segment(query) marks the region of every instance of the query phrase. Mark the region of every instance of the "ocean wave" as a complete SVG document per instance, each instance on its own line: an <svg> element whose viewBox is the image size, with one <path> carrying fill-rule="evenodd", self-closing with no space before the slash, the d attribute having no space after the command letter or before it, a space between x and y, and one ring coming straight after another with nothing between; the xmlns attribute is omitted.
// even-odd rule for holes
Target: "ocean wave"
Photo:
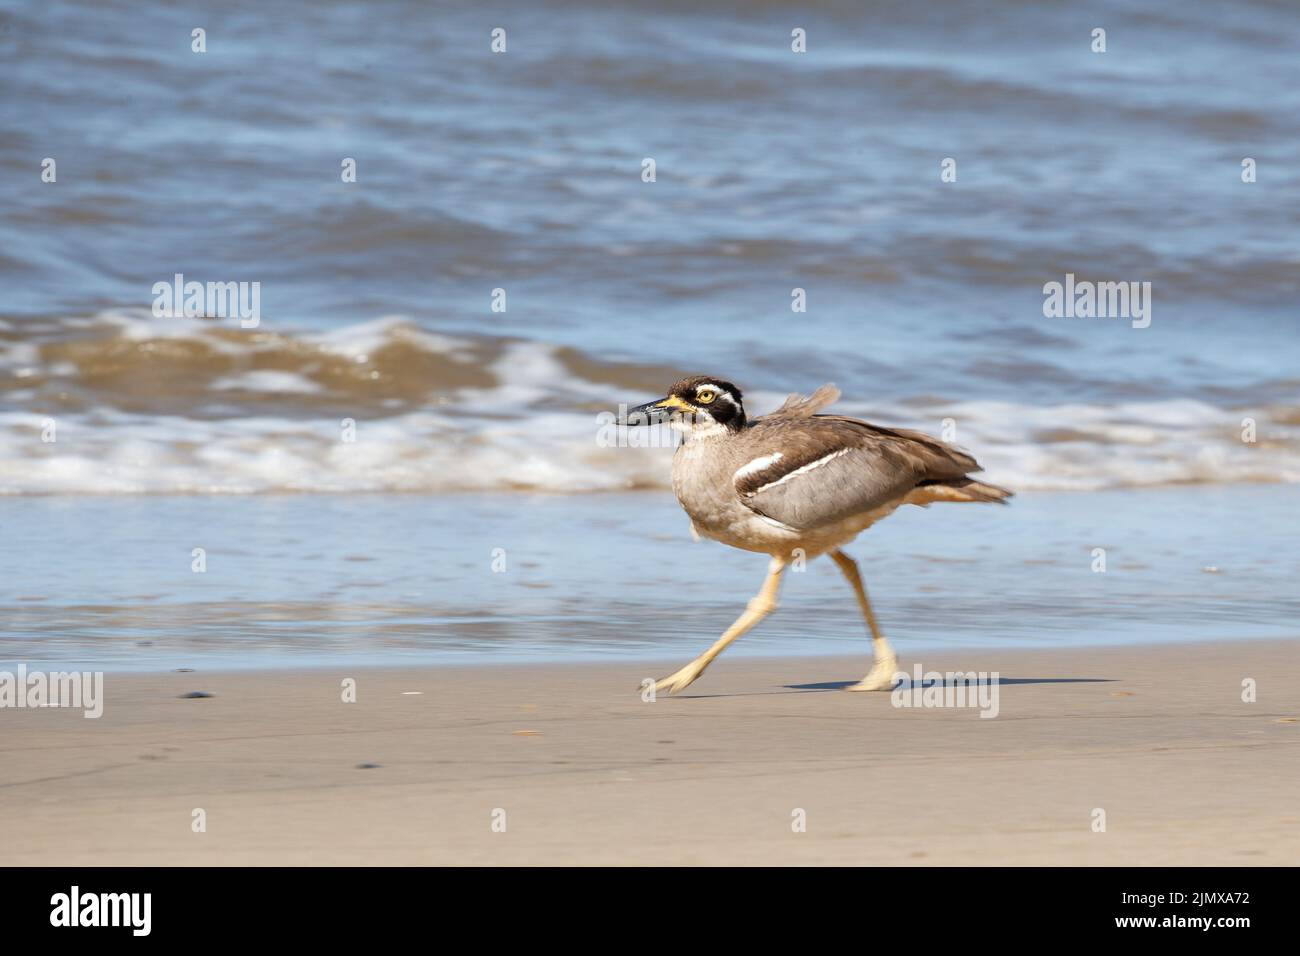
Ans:
<svg viewBox="0 0 1300 956"><path fill-rule="evenodd" d="M260 493L525 491L567 493L667 487L672 437L667 431L613 429L600 414L650 397L684 369L610 362L573 348L523 339L439 334L396 316L323 332L243 330L234 322L152 318L148 313L111 311L90 317L0 323L0 494ZM945 433L978 455L989 479L1019 490L1078 490L1191 483L1300 482L1300 406L1280 402L1257 408L1217 405L1193 398L1105 403L1032 403L956 400L933 394L890 403L853 401L853 383L841 383L848 397L836 410L883 424ZM756 414L780 404L778 392L750 391L747 402Z"/></svg>

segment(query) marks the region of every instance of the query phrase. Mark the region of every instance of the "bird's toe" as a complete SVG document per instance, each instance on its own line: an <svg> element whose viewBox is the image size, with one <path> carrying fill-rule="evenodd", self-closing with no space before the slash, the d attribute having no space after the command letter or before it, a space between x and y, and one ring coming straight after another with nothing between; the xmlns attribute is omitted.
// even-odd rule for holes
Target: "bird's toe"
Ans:
<svg viewBox="0 0 1300 956"><path fill-rule="evenodd" d="M682 691L697 679L701 671L687 667L656 682L655 687L656 694L664 693L670 696Z"/></svg>
<svg viewBox="0 0 1300 956"><path fill-rule="evenodd" d="M888 690L892 689L896 682L895 674L897 666L896 659L891 659L879 662L873 666L871 670L863 680L846 688L847 691L859 692Z"/></svg>

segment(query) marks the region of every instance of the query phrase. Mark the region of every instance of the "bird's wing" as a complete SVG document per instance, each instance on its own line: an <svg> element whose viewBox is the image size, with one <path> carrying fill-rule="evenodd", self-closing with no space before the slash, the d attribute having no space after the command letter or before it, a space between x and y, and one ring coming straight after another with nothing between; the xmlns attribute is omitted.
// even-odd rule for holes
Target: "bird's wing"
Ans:
<svg viewBox="0 0 1300 956"><path fill-rule="evenodd" d="M779 408L763 417L767 419L799 419L812 417L818 412L836 401L840 396L840 391L834 384L828 383L823 385L810 396L803 396L796 393L790 394Z"/></svg>
<svg viewBox="0 0 1300 956"><path fill-rule="evenodd" d="M759 514L801 531L813 529L896 502L920 484L958 480L980 468L974 459L955 448L920 432L886 429L840 416L817 416L797 420L764 418L756 421L750 432L755 449L762 450L769 436L772 448L738 467L733 477L737 496L744 505Z"/></svg>

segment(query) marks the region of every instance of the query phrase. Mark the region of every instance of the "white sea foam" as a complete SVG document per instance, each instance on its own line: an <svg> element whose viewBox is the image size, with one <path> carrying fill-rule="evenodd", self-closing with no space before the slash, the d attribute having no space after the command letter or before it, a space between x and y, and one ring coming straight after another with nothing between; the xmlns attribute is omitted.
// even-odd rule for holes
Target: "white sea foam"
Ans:
<svg viewBox="0 0 1300 956"><path fill-rule="evenodd" d="M0 414L0 490L6 493L248 493L264 491L407 491L534 490L552 492L596 491L668 484L670 452L665 448L599 448L594 414L522 411L510 418L457 417L433 409L370 420L358 418L355 443L343 442L337 421L288 421L268 416L205 420L166 416L143 418L110 412L60 419L57 443L41 443L41 420L25 413ZM1132 425L1129 410L1071 406L1052 408L952 406L948 411L959 415L959 443L977 452L989 480L1017 489L1087 489L1200 482L1300 482L1300 442L1292 426L1285 441L1252 446L1225 438L1223 425L1206 428L1206 416L1178 420L1175 410L1156 402L1142 408L1165 426ZM1083 418L1094 438L1040 443L1030 437L1041 421L1078 425ZM516 385L510 400L492 406L497 410L513 407ZM894 423L925 427L925 422L905 419Z"/></svg>
<svg viewBox="0 0 1300 956"><path fill-rule="evenodd" d="M0 359L22 384L0 395L0 494L90 494L524 490L565 493L668 486L671 451L666 447L604 447L597 410L646 399L643 389L590 381L573 374L555 345L517 340L478 340L432 332L394 316L324 333L239 335L198 322L116 312L66 327L97 344L108 328L139 349L184 337L216 348L185 356L184 393L148 394L148 408L118 400L121 377L104 383L85 371L85 341L71 358L47 358L29 342L5 342ZM1186 483L1300 482L1300 417L1294 407L1224 408L1196 398L1138 402L1037 404L994 401L935 401L894 405L843 401L833 410L882 424L942 434L945 418L956 424L955 443L979 457L988 480L1019 490L1079 490ZM785 396L757 390L746 395L752 414L775 408ZM474 371L448 383L422 380L428 368ZM86 399L73 411L49 399L74 392ZM1242 441L1242 419L1256 418L1257 442ZM157 374L157 358L150 358L130 375ZM50 417L57 423L56 441L42 440ZM355 423L355 441L347 441L346 419ZM391 389L372 395L372 380ZM103 361L130 361L111 351ZM275 367L250 367L256 359Z"/></svg>
<svg viewBox="0 0 1300 956"><path fill-rule="evenodd" d="M254 370L215 379L207 387L214 391L230 391L241 390L261 392L273 392L285 394L321 394L324 390L322 386L298 374L273 370Z"/></svg>

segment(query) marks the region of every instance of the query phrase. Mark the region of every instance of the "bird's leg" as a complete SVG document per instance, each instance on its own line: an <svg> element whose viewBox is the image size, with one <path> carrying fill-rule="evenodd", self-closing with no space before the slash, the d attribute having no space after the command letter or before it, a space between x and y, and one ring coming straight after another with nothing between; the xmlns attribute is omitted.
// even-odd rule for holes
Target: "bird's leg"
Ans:
<svg viewBox="0 0 1300 956"><path fill-rule="evenodd" d="M785 562L779 558L773 557L767 576L759 592L748 604L746 609L741 615L712 646L697 658L673 674L656 682L654 691L673 694L683 690L698 678L715 658L731 643L744 634L777 607L777 597Z"/></svg>
<svg viewBox="0 0 1300 956"><path fill-rule="evenodd" d="M855 560L841 550L833 550L830 555L853 588L861 610L870 630L873 643L874 664L866 677L858 683L847 688L851 691L867 691L888 689L892 687L897 666L897 660L891 647L881 633Z"/></svg>

